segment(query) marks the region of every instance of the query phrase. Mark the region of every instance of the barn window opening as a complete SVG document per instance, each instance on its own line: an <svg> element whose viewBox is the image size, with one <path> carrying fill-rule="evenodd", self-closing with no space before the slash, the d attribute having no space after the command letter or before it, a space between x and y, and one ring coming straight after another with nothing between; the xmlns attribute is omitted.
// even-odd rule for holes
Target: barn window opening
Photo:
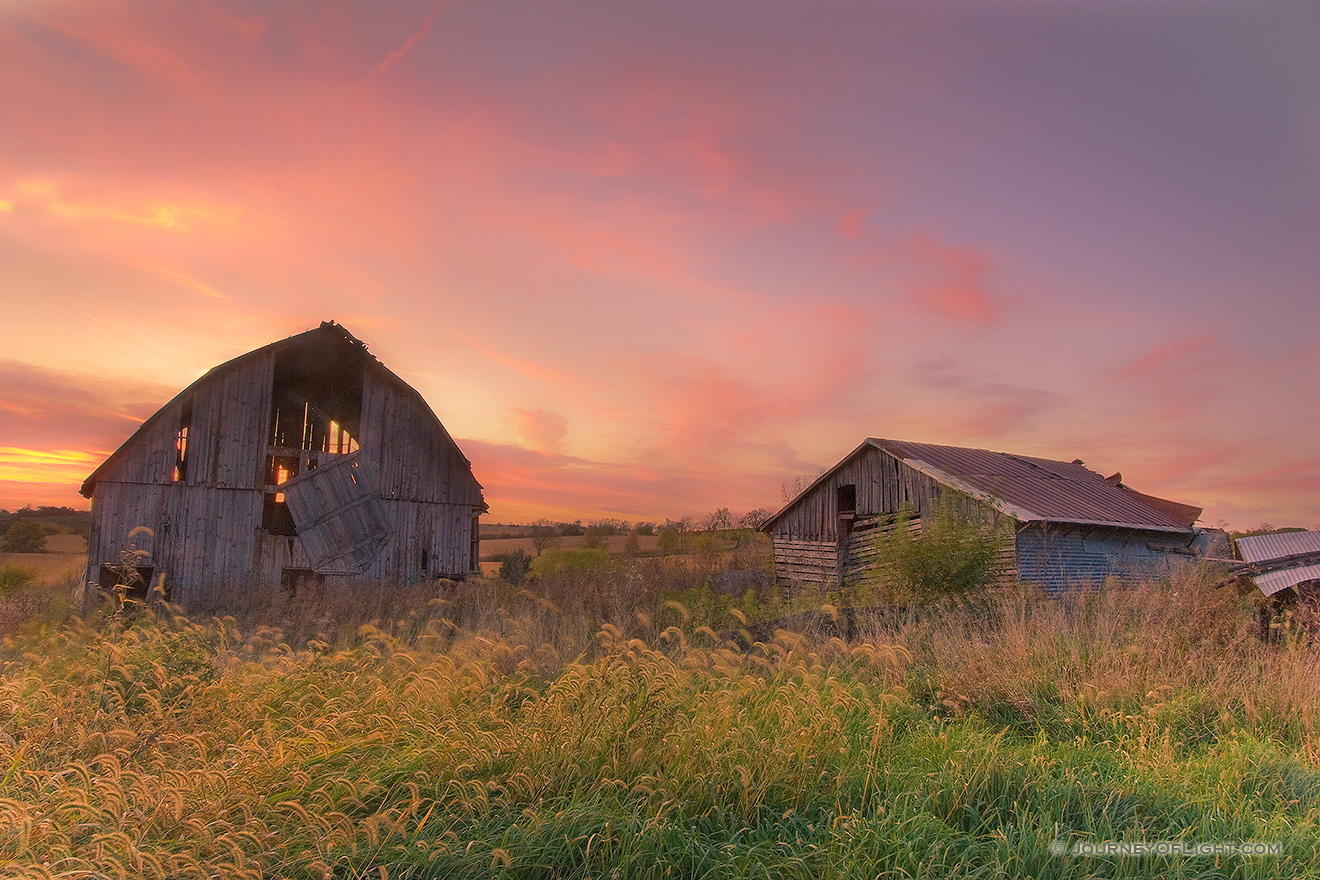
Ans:
<svg viewBox="0 0 1320 880"><path fill-rule="evenodd" d="M192 416L192 403L190 399L184 405L181 412L179 425L176 435L176 459L173 471L173 482L185 482L187 478L188 448L188 440Z"/></svg>
<svg viewBox="0 0 1320 880"><path fill-rule="evenodd" d="M276 448L311 453L340 455L355 452L358 448L365 369L360 353L348 351L331 340L290 348L275 355L269 445Z"/></svg>
<svg viewBox="0 0 1320 880"><path fill-rule="evenodd" d="M837 492L837 511L839 516L854 516L856 513L856 485L845 485L839 486Z"/></svg>
<svg viewBox="0 0 1320 880"><path fill-rule="evenodd" d="M298 475L301 463L299 457L291 455L272 455L268 456L266 482L268 489L268 494L273 494L275 500L282 503L285 499L284 493L275 488L283 485Z"/></svg>

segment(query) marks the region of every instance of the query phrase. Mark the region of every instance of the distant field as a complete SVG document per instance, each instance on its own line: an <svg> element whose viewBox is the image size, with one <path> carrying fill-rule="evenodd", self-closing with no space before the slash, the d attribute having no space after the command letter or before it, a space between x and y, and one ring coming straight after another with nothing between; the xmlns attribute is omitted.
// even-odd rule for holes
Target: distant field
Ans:
<svg viewBox="0 0 1320 880"><path fill-rule="evenodd" d="M0 566L15 564L30 566L36 569L44 581L56 581L68 576L80 576L86 562L86 541L81 535L60 534L48 536L46 544L47 552L34 554L0 553Z"/></svg>
<svg viewBox="0 0 1320 880"><path fill-rule="evenodd" d="M536 555L531 538L496 538L481 540L480 551L482 560L491 560L496 556L521 549L530 555ZM554 538L552 546L564 549L581 548L587 540L582 536ZM607 536L605 548L612 554L622 553L627 535ZM644 553L652 552L657 548L658 536L638 536L640 550Z"/></svg>

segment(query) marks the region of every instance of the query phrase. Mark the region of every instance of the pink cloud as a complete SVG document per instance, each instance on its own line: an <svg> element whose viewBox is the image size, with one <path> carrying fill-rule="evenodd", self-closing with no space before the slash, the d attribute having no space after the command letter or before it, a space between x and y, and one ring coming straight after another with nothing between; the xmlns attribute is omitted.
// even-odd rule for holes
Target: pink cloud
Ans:
<svg viewBox="0 0 1320 880"><path fill-rule="evenodd" d="M1115 370L1112 374L1114 378L1129 380L1146 380L1155 375L1185 374L1194 371L1199 371L1210 363L1208 356L1216 346L1216 339L1206 336L1196 336L1160 342Z"/></svg>
<svg viewBox="0 0 1320 880"><path fill-rule="evenodd" d="M402 59L427 35L439 13L449 4L452 0L443 0L437 3L426 16L418 28L402 45L383 60L374 70L371 75L378 76L382 74L390 67Z"/></svg>
<svg viewBox="0 0 1320 880"><path fill-rule="evenodd" d="M544 453L555 453L561 449L563 440L568 431L568 420L560 414L539 409L529 410L516 408L511 411L516 419L515 435L522 443L525 448Z"/></svg>
<svg viewBox="0 0 1320 880"><path fill-rule="evenodd" d="M836 230L839 235L847 239L859 239L863 233L867 216L870 210L868 206L859 206L850 210L840 218L836 225Z"/></svg>
<svg viewBox="0 0 1320 880"><path fill-rule="evenodd" d="M972 248L951 246L925 235L916 237L908 243L908 251L918 267L919 278L912 284L912 294L924 307L946 318L988 326L1000 320L1000 313L986 289L987 277L993 264L988 255Z"/></svg>

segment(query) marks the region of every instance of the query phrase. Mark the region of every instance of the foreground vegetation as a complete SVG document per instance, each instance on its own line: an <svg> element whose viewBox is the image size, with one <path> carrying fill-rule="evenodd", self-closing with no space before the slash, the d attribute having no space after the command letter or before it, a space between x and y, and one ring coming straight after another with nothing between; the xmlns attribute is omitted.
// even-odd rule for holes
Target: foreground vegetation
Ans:
<svg viewBox="0 0 1320 880"><path fill-rule="evenodd" d="M906 607L854 618L849 629L828 605L800 632L765 625L768 603L692 590L590 608L567 600L581 588L547 583L520 592L494 583L450 587L410 613L396 607L360 626L341 616L190 619L166 610L132 620L32 622L9 638L0 654L0 874L23 877L998 877L1294 877L1320 874L1320 659L1301 639L1260 643L1239 600L1189 577L1136 590L1110 589L1057 601L1010 591L983 602ZM1278 842L1278 856L1068 856L1051 851L1086 841Z"/></svg>

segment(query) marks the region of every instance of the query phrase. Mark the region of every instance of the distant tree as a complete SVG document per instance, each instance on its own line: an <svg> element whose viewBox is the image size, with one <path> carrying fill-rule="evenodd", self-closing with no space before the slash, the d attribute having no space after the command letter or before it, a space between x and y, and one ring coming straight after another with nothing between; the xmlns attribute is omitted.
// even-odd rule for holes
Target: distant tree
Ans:
<svg viewBox="0 0 1320 880"><path fill-rule="evenodd" d="M40 525L33 521L26 519L19 519L12 522L5 533L2 548L4 552L21 553L36 553L45 552L46 534Z"/></svg>
<svg viewBox="0 0 1320 880"><path fill-rule="evenodd" d="M718 508L707 515L703 520L702 527L704 531L725 531L733 528L733 521L729 509L726 507Z"/></svg>
<svg viewBox="0 0 1320 880"><path fill-rule="evenodd" d="M814 476L809 474L799 474L781 483L781 497L784 502L788 502L794 499L804 491L816 480L818 475Z"/></svg>
<svg viewBox="0 0 1320 880"><path fill-rule="evenodd" d="M639 535L648 536L654 535L656 531L656 524L652 522L644 521L636 524L633 530L635 534Z"/></svg>
<svg viewBox="0 0 1320 880"><path fill-rule="evenodd" d="M536 556L540 556L544 551L554 546L557 542L556 528L546 519L539 519L531 525L530 539Z"/></svg>
<svg viewBox="0 0 1320 880"><path fill-rule="evenodd" d="M672 531L681 533L686 532L692 527L692 517L682 517L681 519L675 520L667 518L663 526L658 527L657 531Z"/></svg>
<svg viewBox="0 0 1320 880"><path fill-rule="evenodd" d="M665 523L655 530L658 537L656 548L661 555L680 554L690 552L691 542L689 532L691 525L691 517L684 517L678 520L666 519Z"/></svg>
<svg viewBox="0 0 1320 880"><path fill-rule="evenodd" d="M582 546L588 549L594 549L605 550L608 537L614 533L614 529L606 523L592 523L584 528L583 532L584 538Z"/></svg>
<svg viewBox="0 0 1320 880"><path fill-rule="evenodd" d="M741 529L749 529L756 530L769 519L773 512L766 508L756 508L745 513L737 522L737 527Z"/></svg>

